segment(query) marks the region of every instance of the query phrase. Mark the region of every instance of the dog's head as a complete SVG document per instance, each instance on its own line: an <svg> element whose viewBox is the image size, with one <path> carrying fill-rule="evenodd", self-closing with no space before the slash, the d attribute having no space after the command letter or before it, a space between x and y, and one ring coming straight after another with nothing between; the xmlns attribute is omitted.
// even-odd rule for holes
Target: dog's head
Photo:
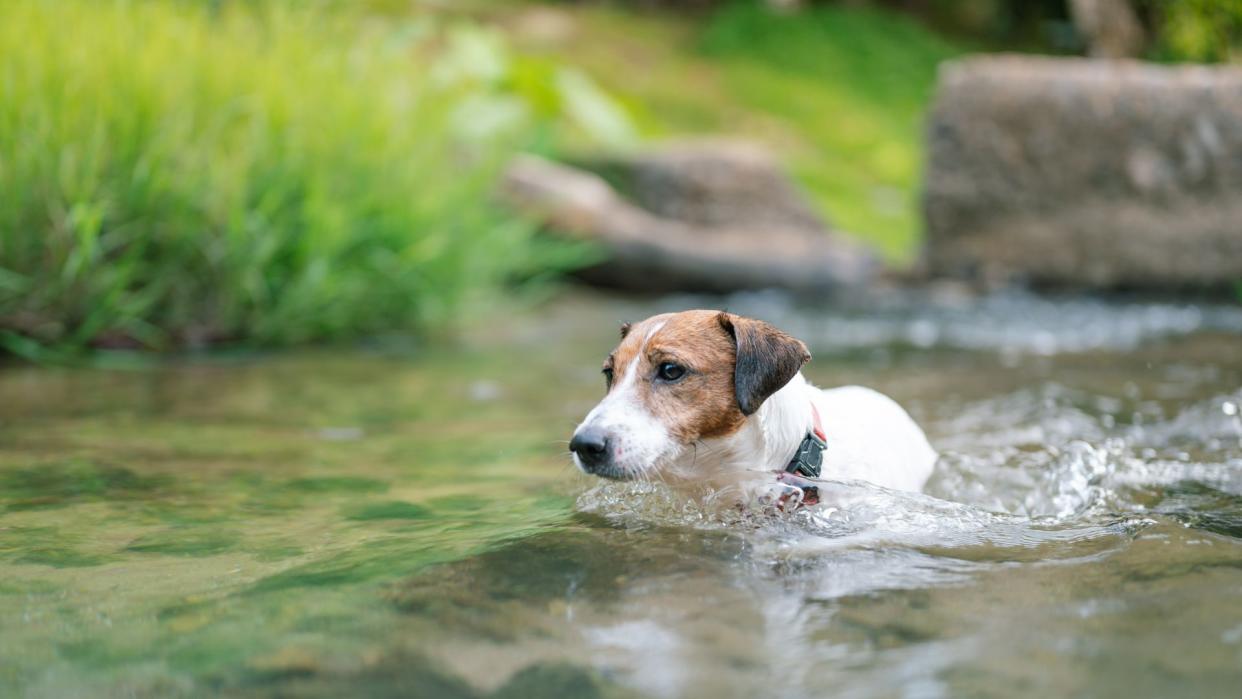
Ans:
<svg viewBox="0 0 1242 699"><path fill-rule="evenodd" d="M699 441L734 435L771 395L787 384L810 358L805 344L765 323L724 312L697 310L656 316L636 324L622 326L622 341L605 360L603 370L607 387L606 395L577 428L569 445L576 465L585 472L617 480L653 475Z"/></svg>

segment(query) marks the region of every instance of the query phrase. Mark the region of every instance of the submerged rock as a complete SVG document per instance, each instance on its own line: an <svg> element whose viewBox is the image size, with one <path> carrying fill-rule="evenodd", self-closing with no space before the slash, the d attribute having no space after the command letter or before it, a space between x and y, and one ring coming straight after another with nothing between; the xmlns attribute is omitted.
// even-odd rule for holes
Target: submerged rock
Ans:
<svg viewBox="0 0 1242 699"><path fill-rule="evenodd" d="M567 663L550 662L534 664L516 673L501 687L491 695L489 699L526 699L530 697L560 697L568 699L604 699L607 695L619 696L623 693L614 690L594 671Z"/></svg>
<svg viewBox="0 0 1242 699"><path fill-rule="evenodd" d="M581 274L589 282L642 291L702 291L725 292L742 289L780 288L798 291L822 291L865 283L876 269L872 253L827 228L769 156L753 146L734 144L686 144L629 157L595 160L590 166L606 175L525 155L509 167L503 185L504 198L515 208L539 219L550 231L600 243L606 259Z"/></svg>
<svg viewBox="0 0 1242 699"><path fill-rule="evenodd" d="M928 129L929 154L924 199L928 241L927 260L932 274L993 282L1024 281L1041 285L1107 289L1177 289L1230 287L1242 276L1242 69L1220 67L1165 67L1135 62L991 55L944 64Z"/></svg>

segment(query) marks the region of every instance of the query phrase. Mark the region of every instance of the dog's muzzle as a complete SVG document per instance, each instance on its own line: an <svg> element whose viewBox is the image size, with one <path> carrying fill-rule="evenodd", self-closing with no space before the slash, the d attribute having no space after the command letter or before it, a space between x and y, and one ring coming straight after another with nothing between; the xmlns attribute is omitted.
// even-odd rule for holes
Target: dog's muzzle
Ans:
<svg viewBox="0 0 1242 699"><path fill-rule="evenodd" d="M583 469L591 474L600 475L611 471L611 457L609 439L607 435L601 430L593 428L585 428L576 432L571 439L569 448L576 456Z"/></svg>

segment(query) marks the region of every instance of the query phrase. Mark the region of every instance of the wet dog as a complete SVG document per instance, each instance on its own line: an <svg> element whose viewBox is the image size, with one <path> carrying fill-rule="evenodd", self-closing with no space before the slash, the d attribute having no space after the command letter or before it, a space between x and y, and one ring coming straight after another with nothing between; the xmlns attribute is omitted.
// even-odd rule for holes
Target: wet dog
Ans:
<svg viewBox="0 0 1242 699"><path fill-rule="evenodd" d="M622 341L603 362L607 394L575 430L570 445L575 464L586 473L617 480L659 480L674 486L746 495L753 486L773 483L772 471L807 487L805 478L856 479L893 489L920 491L930 475L937 456L920 428L895 401L869 388L853 386L823 390L811 385L800 372L810 355L805 344L764 322L723 312L698 310L656 316L622 328Z"/></svg>

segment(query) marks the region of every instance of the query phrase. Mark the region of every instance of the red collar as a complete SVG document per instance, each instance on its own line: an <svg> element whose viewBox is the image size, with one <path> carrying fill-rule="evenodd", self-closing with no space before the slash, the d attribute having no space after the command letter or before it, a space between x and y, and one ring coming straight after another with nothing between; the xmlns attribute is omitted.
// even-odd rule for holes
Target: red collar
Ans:
<svg viewBox="0 0 1242 699"><path fill-rule="evenodd" d="M826 436L818 410L812 402L811 406L813 425L800 444L797 451L788 464L783 472L777 475L778 480L801 489L802 497L797 506L809 506L819 503L818 488L808 480L820 477L824 450L827 445ZM778 499L782 511L792 497L789 493Z"/></svg>
<svg viewBox="0 0 1242 699"><path fill-rule="evenodd" d="M813 425L812 429L813 433L826 443L826 434L823 427L820 415L814 403L811 403L811 408L813 419Z"/></svg>

